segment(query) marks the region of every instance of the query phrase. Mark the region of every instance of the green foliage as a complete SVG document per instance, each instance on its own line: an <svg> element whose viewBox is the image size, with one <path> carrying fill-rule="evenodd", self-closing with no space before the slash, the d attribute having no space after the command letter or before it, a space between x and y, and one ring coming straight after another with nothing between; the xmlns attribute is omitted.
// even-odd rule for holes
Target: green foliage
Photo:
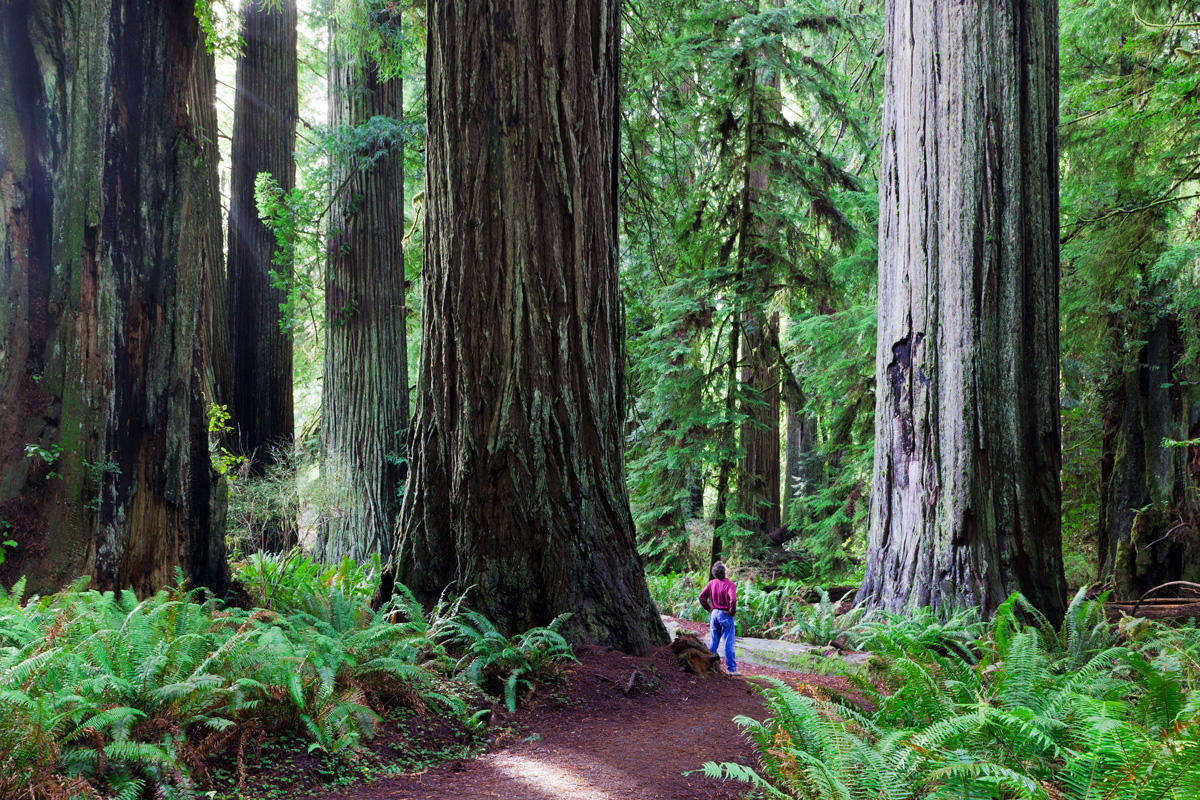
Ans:
<svg viewBox="0 0 1200 800"><path fill-rule="evenodd" d="M237 477L241 469L249 464L248 460L245 456L233 453L219 442L234 431L231 421L231 415L226 405L221 405L211 402L208 411L208 431L213 442L211 456L213 467L219 474L231 480Z"/></svg>
<svg viewBox="0 0 1200 800"><path fill-rule="evenodd" d="M648 574L646 578L651 596L661 614L692 621L706 621L708 616L699 603L698 596L706 582L703 574L687 575L669 573L661 575Z"/></svg>
<svg viewBox="0 0 1200 800"><path fill-rule="evenodd" d="M439 636L447 645L464 651L455 667L456 672L492 694L498 694L497 688L502 688L504 701L509 711L515 711L520 696L564 660L575 660L570 645L558 631L571 614L558 615L547 627L536 627L510 638L503 636L491 622L477 612L463 610L446 620L438 629Z"/></svg>
<svg viewBox="0 0 1200 800"><path fill-rule="evenodd" d="M803 616L808 610L806 599L810 590L805 583L785 578L769 586L764 586L753 580L745 580L738 583L737 627L739 635L760 637L777 634L787 621Z"/></svg>
<svg viewBox="0 0 1200 800"><path fill-rule="evenodd" d="M88 484L91 495L85 506L94 511L98 511L102 503L104 483L108 475L120 475L121 467L113 459L116 453L107 453L95 462L84 461L83 464L87 477Z"/></svg>
<svg viewBox="0 0 1200 800"><path fill-rule="evenodd" d="M960 610L945 618L927 607L921 607L907 616L875 610L856 626L853 640L857 648L887 657L897 657L912 652L930 652L946 655L954 655L970 663L976 661L975 643L984 631L985 627L974 609Z"/></svg>
<svg viewBox="0 0 1200 800"><path fill-rule="evenodd" d="M847 649L851 640L851 636L863 618L865 611L861 608L854 608L843 614L838 614L838 606L832 602L826 589L818 588L819 602L815 604L805 604L796 608L792 619L787 622L781 622L770 630L781 638L819 646L835 646Z"/></svg>
<svg viewBox="0 0 1200 800"><path fill-rule="evenodd" d="M52 467L62 455L62 448L56 444L51 444L48 449L42 447L36 443L30 443L25 445L24 450L27 458L34 459L39 459L48 466ZM52 469L46 475L47 479L62 477Z"/></svg>
<svg viewBox="0 0 1200 800"><path fill-rule="evenodd" d="M1197 195L1194 182L1200 135L1188 121L1200 102L1200 77L1194 65L1194 20L1200 8L1194 0L1101 0L1063 4L1061 21L1062 277L1061 281L1062 353L1064 549L1074 584L1095 579L1094 533L1100 513L1099 480L1103 459L1124 448L1110 430L1121 422L1121 402L1130 378L1146 358L1144 350L1155 326L1166 321L1174 328L1170 374L1148 376L1149 381L1171 390L1171 404L1187 403L1200 359L1200 273L1197 269Z"/></svg>
<svg viewBox="0 0 1200 800"><path fill-rule="evenodd" d="M197 591L167 590L140 601L131 593L86 591L84 580L55 596L24 599L24 581L0 596L0 800L31 797L138 796L145 790L161 797L190 797L205 780L204 759L247 736L304 736L311 750L348 755L377 732L379 708L397 703L422 711L431 706L476 728L477 691L465 680L500 680L510 708L529 686L560 660L572 657L555 624L504 640L481 616L461 609L461 602L441 603L428 615L405 589L377 610L369 605L378 588L379 564L324 567L297 553L278 556L257 554L238 567L237 580L258 607L251 611L227 607Z"/></svg>
<svg viewBox="0 0 1200 800"><path fill-rule="evenodd" d="M858 239L874 241L873 217L858 214L872 205L870 182L858 176L868 151L866 69L855 93L850 75L874 60L865 36L874 22L852 5L791 2L781 6L699 0L643 0L625 5L628 30L623 51L622 281L627 306L633 419L628 460L630 489L642 553L658 569L677 570L689 564L687 521L694 493L742 455L737 431L750 409L763 401L749 376L750 353L730 354L730 329L761 327L775 313L783 315L785 332L797 315L822 314L874 300L871 291L856 295L841 284L838 262L859 248ZM792 399L801 391L794 374L802 372L803 356L794 349L768 355ZM734 509L719 534L727 539L757 528L753 509ZM860 470L850 470L826 509L843 506ZM829 476L840 475L843 441L831 441ZM869 416L870 403L858 398L849 413L856 421ZM873 351L873 341L843 341ZM759 539L743 536L745 548L759 547ZM826 398L812 396L813 414Z"/></svg>
<svg viewBox="0 0 1200 800"><path fill-rule="evenodd" d="M1124 646L1114 645L1118 633L1104 621L1102 602L1088 601L1077 595L1065 624L1056 630L1032 613L1022 597L1010 598L981 638L964 647L957 632L948 647L944 631L926 642L893 617L870 635L886 656L871 677L851 676L855 700L811 698L776 680L764 693L771 712L766 722L738 718L761 752L761 771L731 764L706 764L706 774L750 782L767 796L783 798L1054 798L1188 798L1200 791L1200 702L1196 695L1195 655L1200 651L1200 638L1194 628L1172 631L1141 623ZM1034 625L1020 626L1019 615L1031 615ZM961 627L981 632L977 621Z"/></svg>
<svg viewBox="0 0 1200 800"><path fill-rule="evenodd" d="M302 460L289 448L277 448L258 474L248 474L229 485L228 525L226 531L227 550L234 559L261 550L276 551L295 541L297 521L301 513L301 490L300 471ZM311 485L305 497L304 510L314 525L323 522L319 492Z"/></svg>
<svg viewBox="0 0 1200 800"><path fill-rule="evenodd" d="M194 13L200 25L205 41L205 47L209 53L226 58L235 58L240 54L245 43L240 34L240 17L238 5L230 0L195 0ZM269 3L273 0L264 0Z"/></svg>

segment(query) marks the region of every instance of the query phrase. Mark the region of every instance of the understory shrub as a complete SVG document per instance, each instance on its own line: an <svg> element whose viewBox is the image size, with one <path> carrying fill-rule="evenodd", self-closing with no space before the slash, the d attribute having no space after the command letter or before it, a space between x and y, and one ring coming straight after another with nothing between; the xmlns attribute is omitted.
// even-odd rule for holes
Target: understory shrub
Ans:
<svg viewBox="0 0 1200 800"><path fill-rule="evenodd" d="M1102 601L1086 601L1082 592L1076 596L1061 627L1052 627L1019 596L1010 597L975 641L964 645L959 632L979 623L970 623L924 637L897 620L874 624L865 637L884 658L871 676L849 675L856 697L810 697L776 680L764 693L771 713L765 722L738 718L760 751L761 769L709 762L705 773L753 783L766 796L780 798L866 798L894 800L909 798L1020 798L1092 800L1200 797L1200 697L1195 693L1200 636L1194 628L1172 630L1145 621L1118 629L1105 621Z"/></svg>

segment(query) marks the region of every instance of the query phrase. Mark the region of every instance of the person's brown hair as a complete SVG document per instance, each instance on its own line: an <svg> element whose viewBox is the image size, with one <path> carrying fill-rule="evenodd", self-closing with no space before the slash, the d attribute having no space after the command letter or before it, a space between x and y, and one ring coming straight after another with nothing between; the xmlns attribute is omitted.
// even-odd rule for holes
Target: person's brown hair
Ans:
<svg viewBox="0 0 1200 800"><path fill-rule="evenodd" d="M724 563L719 560L712 565L711 572L712 576L717 579L724 579L726 575L726 567Z"/></svg>

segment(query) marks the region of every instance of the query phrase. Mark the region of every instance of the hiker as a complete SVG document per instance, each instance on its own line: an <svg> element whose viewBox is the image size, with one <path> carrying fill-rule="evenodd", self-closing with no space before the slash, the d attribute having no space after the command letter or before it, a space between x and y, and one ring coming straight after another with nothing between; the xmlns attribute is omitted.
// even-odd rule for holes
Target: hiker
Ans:
<svg viewBox="0 0 1200 800"><path fill-rule="evenodd" d="M736 632L735 622L737 589L735 584L726 578L726 566L718 560L711 568L712 578L699 595L699 602L704 610L710 612L711 639L710 648L714 653L718 653L718 647L723 639L725 649L724 656L727 672L730 676L738 674L734 648Z"/></svg>

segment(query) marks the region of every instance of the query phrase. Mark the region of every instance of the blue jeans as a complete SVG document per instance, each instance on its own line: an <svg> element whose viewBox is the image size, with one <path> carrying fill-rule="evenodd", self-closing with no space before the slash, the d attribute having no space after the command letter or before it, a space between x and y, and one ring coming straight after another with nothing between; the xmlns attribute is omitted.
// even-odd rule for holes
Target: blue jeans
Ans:
<svg viewBox="0 0 1200 800"><path fill-rule="evenodd" d="M719 653L718 647L723 639L724 643L724 655L727 671L733 672L737 669L734 646L736 633L736 626L734 617L724 610L713 609L710 614L711 641L710 648L714 653Z"/></svg>

